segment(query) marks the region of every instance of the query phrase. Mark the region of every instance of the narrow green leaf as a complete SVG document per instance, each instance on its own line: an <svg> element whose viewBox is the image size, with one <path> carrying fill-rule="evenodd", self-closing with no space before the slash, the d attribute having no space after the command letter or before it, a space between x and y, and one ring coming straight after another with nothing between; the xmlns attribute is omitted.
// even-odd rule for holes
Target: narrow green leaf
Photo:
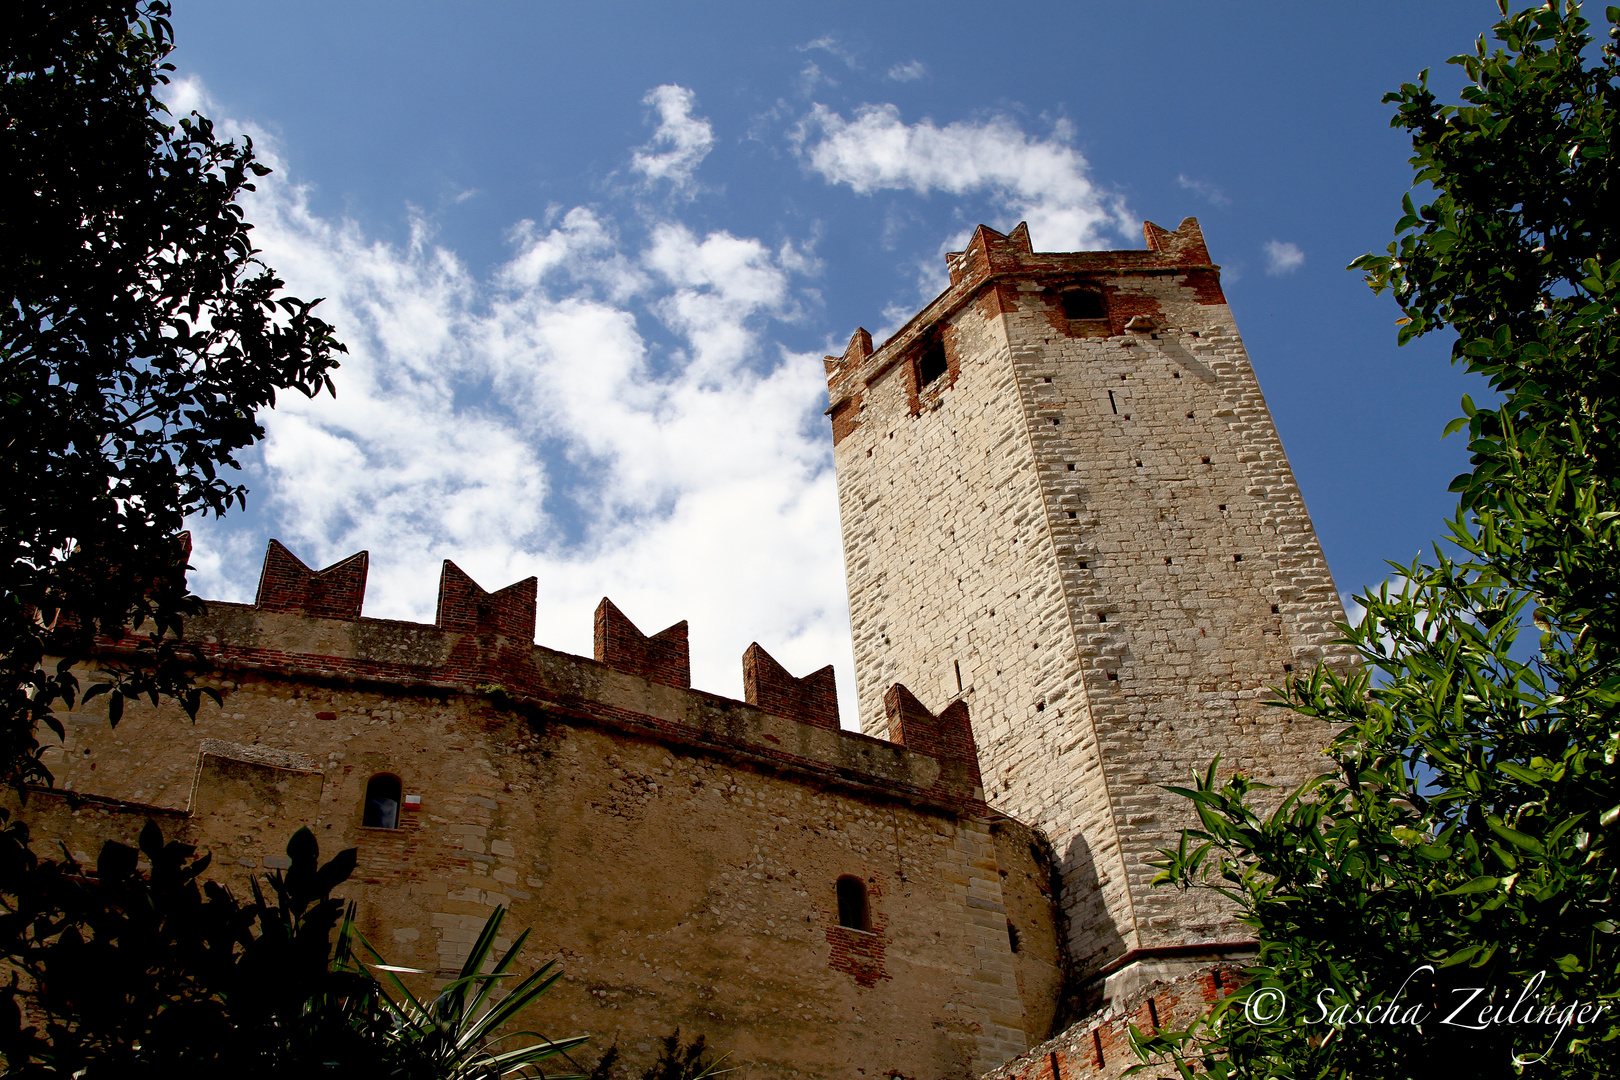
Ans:
<svg viewBox="0 0 1620 1080"><path fill-rule="evenodd" d="M1476 894L1491 891L1497 888L1499 881L1495 876L1478 876L1465 884L1438 895L1445 896L1455 896Z"/></svg>

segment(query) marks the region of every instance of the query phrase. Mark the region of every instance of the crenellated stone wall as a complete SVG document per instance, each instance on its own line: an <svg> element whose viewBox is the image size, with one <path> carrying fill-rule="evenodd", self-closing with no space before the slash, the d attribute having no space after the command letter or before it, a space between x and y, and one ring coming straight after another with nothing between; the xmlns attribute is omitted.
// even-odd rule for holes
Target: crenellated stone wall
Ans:
<svg viewBox="0 0 1620 1080"><path fill-rule="evenodd" d="M130 704L116 730L96 707L62 714L68 737L46 755L58 790L31 794L23 813L43 854L67 848L88 864L106 838L130 842L148 815L173 836L204 847L238 889L249 875L285 864L286 839L301 824L315 831L325 856L356 846L360 865L344 894L359 902L360 930L396 964L454 972L493 907L509 907L508 929L531 928L530 961L558 955L567 974L526 1023L553 1035L591 1032L594 1056L617 1042L629 1076L648 1063L662 1034L703 1035L758 1077L971 1077L1014 1057L1048 1034L1059 966L1054 906L1027 885L1050 876L1036 844L1004 842L1020 826L985 808L967 721L910 705L906 746L839 729L829 670L796 680L755 644L747 656L750 705L686 687L686 624L648 638L606 599L597 612L598 661L533 645L533 580L489 594L447 562L435 626L325 614L358 609L366 562L361 555L316 574L274 544L256 606L216 603L188 624L224 705L206 704L194 725L175 709ZM366 828L363 816L367 782L381 773L400 778L405 803L397 828ZM847 875L865 883L870 928L841 927L834 883Z"/></svg>

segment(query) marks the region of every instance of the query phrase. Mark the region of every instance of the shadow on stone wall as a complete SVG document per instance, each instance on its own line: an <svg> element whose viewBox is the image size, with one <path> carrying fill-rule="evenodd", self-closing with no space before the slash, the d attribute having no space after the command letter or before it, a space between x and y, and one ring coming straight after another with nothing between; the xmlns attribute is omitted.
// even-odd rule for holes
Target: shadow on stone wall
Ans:
<svg viewBox="0 0 1620 1080"><path fill-rule="evenodd" d="M1082 835L1077 834L1069 843L1059 864L1054 868L1062 900L1059 906L1062 923L1060 929L1066 944L1064 980L1054 1030L1062 1030L1070 1024L1094 1012L1102 1003L1103 981L1095 977L1100 968L1127 952L1126 941L1106 907L1099 876L1091 850Z"/></svg>

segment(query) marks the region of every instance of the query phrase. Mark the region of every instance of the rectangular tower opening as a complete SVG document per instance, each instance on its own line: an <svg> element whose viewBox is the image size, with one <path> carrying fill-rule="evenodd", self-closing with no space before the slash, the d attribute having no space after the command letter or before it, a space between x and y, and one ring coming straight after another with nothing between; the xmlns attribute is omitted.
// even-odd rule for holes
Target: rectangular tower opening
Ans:
<svg viewBox="0 0 1620 1080"><path fill-rule="evenodd" d="M1073 290L1061 293L1061 302L1065 318L1071 321L1091 321L1107 319L1106 307L1102 295L1098 292L1090 290Z"/></svg>
<svg viewBox="0 0 1620 1080"><path fill-rule="evenodd" d="M943 342L936 340L927 345L917 360L918 383L919 387L929 386L948 371L948 363Z"/></svg>

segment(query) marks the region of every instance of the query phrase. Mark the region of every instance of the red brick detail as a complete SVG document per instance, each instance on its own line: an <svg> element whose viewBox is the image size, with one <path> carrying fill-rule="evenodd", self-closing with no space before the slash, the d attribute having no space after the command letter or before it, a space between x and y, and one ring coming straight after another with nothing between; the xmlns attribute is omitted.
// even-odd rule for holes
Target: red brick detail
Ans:
<svg viewBox="0 0 1620 1080"><path fill-rule="evenodd" d="M862 987L874 987L879 981L892 979L885 969L888 919L876 902L883 894L877 877L865 878L870 931L855 930L839 924L836 902L824 916L827 920L826 937L830 949L829 967L852 977Z"/></svg>
<svg viewBox="0 0 1620 1080"><path fill-rule="evenodd" d="M975 303L980 316L987 321L1019 310L1017 286L1010 282L1002 281L996 283L979 295Z"/></svg>
<svg viewBox="0 0 1620 1080"><path fill-rule="evenodd" d="M1027 221L1022 221L1006 236L1007 246L1012 249L1026 253L1033 253L1033 248Z"/></svg>
<svg viewBox="0 0 1620 1080"><path fill-rule="evenodd" d="M981 224L975 231L965 251L946 255L950 280L953 285L965 279L1012 271L1018 268L1019 254L1033 254L1027 223L1022 222L1008 236Z"/></svg>
<svg viewBox="0 0 1620 1080"><path fill-rule="evenodd" d="M833 408L831 416L833 443L835 447L846 437L851 434L861 426L861 422L858 418L862 408L863 392L858 391L850 398L846 399Z"/></svg>
<svg viewBox="0 0 1620 1080"><path fill-rule="evenodd" d="M918 701L903 684L894 683L885 695L884 702L891 741L938 759L942 765L940 782L977 791L982 789L982 780L967 704L961 701L954 702L936 716Z"/></svg>
<svg viewBox="0 0 1620 1080"><path fill-rule="evenodd" d="M441 629L479 635L496 634L530 644L534 641L536 622L537 578L530 577L493 593L487 592L449 560L444 560L434 621Z"/></svg>
<svg viewBox="0 0 1620 1080"><path fill-rule="evenodd" d="M1242 986L1246 981L1241 968L1231 964L1217 964L1167 983L1155 983L1147 992L1080 1021L1046 1043L1031 1049L1027 1054L986 1075L982 1080L1050 1080L1055 1075L1064 1080L1111 1080L1142 1064L1131 1045L1130 1027L1152 1034L1155 1015L1163 1028L1185 1028L1207 1013L1213 1004Z"/></svg>
<svg viewBox="0 0 1620 1080"><path fill-rule="evenodd" d="M604 596L595 613L595 659L616 669L661 684L683 688L691 687L688 636L688 624L684 620L650 637L643 634Z"/></svg>
<svg viewBox="0 0 1620 1080"><path fill-rule="evenodd" d="M865 328L857 327L841 356L827 356L824 360L825 371L834 405L829 411L832 417L833 437L835 446L860 426L861 395L859 390L851 397L838 402L839 395L831 390L841 384L848 375L858 370L874 351L871 335Z"/></svg>
<svg viewBox="0 0 1620 1080"><path fill-rule="evenodd" d="M829 665L802 678L795 678L779 664L757 642L750 645L743 657L744 690L747 703L771 714L801 721L814 726L835 731L840 728L834 669Z"/></svg>
<svg viewBox="0 0 1620 1080"><path fill-rule="evenodd" d="M1149 248L1174 264L1203 266L1211 263L1210 255L1198 222L1194 217L1186 217L1174 232L1150 222L1144 222L1144 235Z"/></svg>
<svg viewBox="0 0 1620 1080"><path fill-rule="evenodd" d="M1140 293L1120 290L1116 284L1108 283L1103 287L1111 335L1126 334L1125 326L1134 317L1141 315L1153 320L1156 326L1163 326L1165 317L1157 298Z"/></svg>
<svg viewBox="0 0 1620 1080"><path fill-rule="evenodd" d="M311 616L338 619L355 619L360 617L369 567L369 552L362 551L318 571L312 570L275 539L269 539L255 603L259 610L307 614Z"/></svg>
<svg viewBox="0 0 1620 1080"><path fill-rule="evenodd" d="M824 356L824 365L829 381L834 382L844 371L857 368L874 352L873 342L870 334L864 327L857 327L841 356Z"/></svg>
<svg viewBox="0 0 1620 1080"><path fill-rule="evenodd" d="M1187 217L1173 233L1150 222L1144 222L1144 234L1150 249L1176 264L1207 268L1211 260L1200 226L1195 218ZM1188 274L1187 282L1192 288L1200 304L1225 304L1225 299L1217 272L1207 269L1199 269Z"/></svg>
<svg viewBox="0 0 1620 1080"><path fill-rule="evenodd" d="M852 361L859 363L869 357L873 351L873 341L869 332L864 327L857 327L852 336L841 359L846 364Z"/></svg>
<svg viewBox="0 0 1620 1080"><path fill-rule="evenodd" d="M1218 271L1203 269L1189 271L1185 280L1193 291L1198 303L1206 305L1218 305L1226 303Z"/></svg>

